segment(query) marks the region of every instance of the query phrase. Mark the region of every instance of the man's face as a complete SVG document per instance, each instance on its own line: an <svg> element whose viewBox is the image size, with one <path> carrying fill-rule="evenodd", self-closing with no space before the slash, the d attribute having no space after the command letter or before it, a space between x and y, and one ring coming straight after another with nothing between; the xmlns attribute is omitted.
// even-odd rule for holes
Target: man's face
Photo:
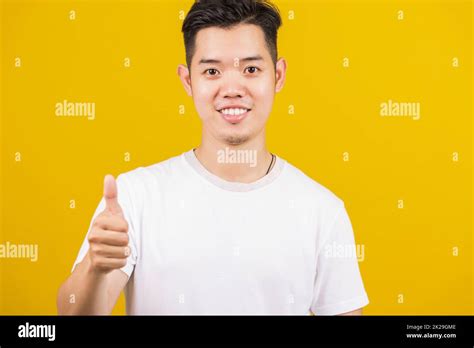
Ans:
<svg viewBox="0 0 474 348"><path fill-rule="evenodd" d="M286 64L284 60L280 59L275 70L272 59L267 47L262 29L255 25L241 24L230 29L212 27L200 30L196 36L195 52L191 64L191 74L187 84L183 81L186 89L193 98L196 109L203 122L204 133L211 136L220 142L230 145L237 145L242 144L262 133L264 127L272 108L275 93L283 87ZM181 66L179 72L181 78L186 80L187 69Z"/></svg>

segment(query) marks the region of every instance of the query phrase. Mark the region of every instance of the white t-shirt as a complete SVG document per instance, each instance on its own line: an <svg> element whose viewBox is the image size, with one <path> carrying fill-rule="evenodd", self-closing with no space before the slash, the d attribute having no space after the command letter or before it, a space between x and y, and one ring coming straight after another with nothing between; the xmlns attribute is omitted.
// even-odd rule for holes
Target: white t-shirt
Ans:
<svg viewBox="0 0 474 348"><path fill-rule="evenodd" d="M226 181L208 171L191 150L180 155L147 167L140 167L117 177L118 199L129 226L131 254L122 270L130 277L125 289L127 315L163 314L285 314L308 315L310 310L317 315L335 315L363 307L369 303L361 277L355 253L342 254L334 249L348 250L347 246L355 247L352 227L343 202L330 191L278 156L269 174L252 183L238 183ZM84 258L89 246L86 235L73 268ZM102 198L91 221L106 207Z"/></svg>

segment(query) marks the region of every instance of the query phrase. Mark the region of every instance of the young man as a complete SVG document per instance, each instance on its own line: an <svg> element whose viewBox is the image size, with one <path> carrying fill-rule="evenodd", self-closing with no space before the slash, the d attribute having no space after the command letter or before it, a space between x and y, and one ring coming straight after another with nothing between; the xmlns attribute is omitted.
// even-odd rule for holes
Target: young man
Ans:
<svg viewBox="0 0 474 348"><path fill-rule="evenodd" d="M202 142L197 148L157 164L136 169L118 176L117 183L111 175L105 177L104 196L97 209L70 276L59 289L58 310L60 314L110 314L121 291L125 290L127 314L308 314L312 312L319 315L359 314L368 301L355 256L335 257L330 248L337 246L355 246L351 224L342 201L329 191L281 158L270 153L265 146L265 126L273 105L274 94L282 89L285 79L286 63L283 58L277 59L277 31L282 22L277 9L267 2L252 0L200 0L193 5L183 24L187 66L179 65L178 73L186 91L193 99L202 123Z"/></svg>

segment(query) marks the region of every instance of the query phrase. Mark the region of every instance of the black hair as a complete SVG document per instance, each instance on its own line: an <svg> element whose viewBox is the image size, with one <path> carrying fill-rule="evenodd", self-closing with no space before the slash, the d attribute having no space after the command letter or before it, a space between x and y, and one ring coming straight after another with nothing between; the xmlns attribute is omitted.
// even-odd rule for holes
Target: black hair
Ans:
<svg viewBox="0 0 474 348"><path fill-rule="evenodd" d="M186 61L189 69L195 50L195 42L196 36L199 30L210 27L216 27L229 29L239 24L253 24L259 26L264 32L266 43L275 66L277 59L277 32L282 23L278 8L273 4L265 0L196 0L187 15L183 23L182 28L186 53Z"/></svg>

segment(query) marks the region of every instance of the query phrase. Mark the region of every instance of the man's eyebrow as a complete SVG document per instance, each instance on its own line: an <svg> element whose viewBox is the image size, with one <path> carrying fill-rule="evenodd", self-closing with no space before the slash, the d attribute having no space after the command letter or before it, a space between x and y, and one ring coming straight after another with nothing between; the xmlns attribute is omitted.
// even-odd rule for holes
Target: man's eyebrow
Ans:
<svg viewBox="0 0 474 348"><path fill-rule="evenodd" d="M240 61L248 62L249 61L263 60L263 57L259 55L254 56L247 57L240 59Z"/></svg>
<svg viewBox="0 0 474 348"><path fill-rule="evenodd" d="M199 62L199 64L220 64L221 62L220 60L214 59L201 59Z"/></svg>
<svg viewBox="0 0 474 348"><path fill-rule="evenodd" d="M251 56L239 59L238 60L238 61L247 62L252 61L263 60L263 57L259 55L254 55L256 56ZM218 64L222 63L220 60L216 59L210 59L204 58L200 60L198 64Z"/></svg>

